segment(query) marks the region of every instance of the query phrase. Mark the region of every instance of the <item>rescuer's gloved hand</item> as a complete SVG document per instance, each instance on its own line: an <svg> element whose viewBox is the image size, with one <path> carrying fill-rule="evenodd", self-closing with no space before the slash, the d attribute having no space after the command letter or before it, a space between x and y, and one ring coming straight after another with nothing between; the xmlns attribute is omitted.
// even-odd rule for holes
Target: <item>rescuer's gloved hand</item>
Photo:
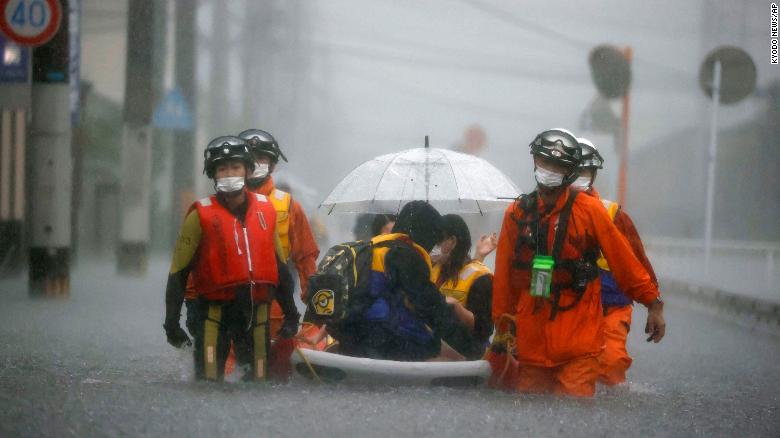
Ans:
<svg viewBox="0 0 780 438"><path fill-rule="evenodd" d="M282 339L289 339L293 337L297 334L298 330L298 319L285 319L280 329L277 334L278 337Z"/></svg>
<svg viewBox="0 0 780 438"><path fill-rule="evenodd" d="M168 343L176 348L181 348L184 346L192 346L192 342L187 334L181 327L178 323L174 324L169 324L165 323L164 326Z"/></svg>

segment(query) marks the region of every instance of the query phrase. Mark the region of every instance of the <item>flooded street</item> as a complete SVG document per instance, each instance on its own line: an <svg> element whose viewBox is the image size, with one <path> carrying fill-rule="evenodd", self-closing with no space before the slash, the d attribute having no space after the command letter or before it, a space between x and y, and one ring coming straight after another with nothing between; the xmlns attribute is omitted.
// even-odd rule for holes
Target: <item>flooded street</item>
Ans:
<svg viewBox="0 0 780 438"><path fill-rule="evenodd" d="M155 258L146 279L117 278L109 262L82 263L74 274L70 300L29 300L21 280L0 282L3 321L0 331L3 352L0 367L0 436L192 435L317 436L461 436L465 435L512 436L582 435L685 436L777 436L780 426L780 368L780 341L778 337L748 329L684 305L684 301L670 297L667 307L670 331L662 345L647 345L643 339L644 308L637 309L628 347L634 358L627 387L600 391L592 401L511 394L482 389L364 387L317 385L299 380L288 384L207 383L191 381L191 358L167 345L162 328L165 261Z"/></svg>

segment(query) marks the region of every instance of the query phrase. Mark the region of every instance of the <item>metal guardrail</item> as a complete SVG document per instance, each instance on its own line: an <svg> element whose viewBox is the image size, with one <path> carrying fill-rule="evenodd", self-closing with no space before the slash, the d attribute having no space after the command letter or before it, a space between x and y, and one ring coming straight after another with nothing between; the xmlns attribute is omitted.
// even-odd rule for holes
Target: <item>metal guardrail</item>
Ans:
<svg viewBox="0 0 780 438"><path fill-rule="evenodd" d="M780 269L779 265L780 242L764 242L717 240L712 242L709 270L705 265L704 241L700 239L691 239L660 237L647 237L643 241L658 276L687 282L696 285L713 287L747 296L780 302Z"/></svg>

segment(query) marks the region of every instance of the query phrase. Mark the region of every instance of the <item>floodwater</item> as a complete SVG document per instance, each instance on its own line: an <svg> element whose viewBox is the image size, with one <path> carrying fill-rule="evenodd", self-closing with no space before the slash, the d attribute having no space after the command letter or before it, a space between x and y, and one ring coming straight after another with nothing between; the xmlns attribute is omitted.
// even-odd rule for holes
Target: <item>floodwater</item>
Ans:
<svg viewBox="0 0 780 438"><path fill-rule="evenodd" d="M147 279L117 278L109 261L85 262L72 274L72 292L68 300L29 300L23 279L0 281L0 350L0 436L102 436L106 435L199 436L465 436L780 436L780 337L750 329L686 305L684 300L669 299L667 310L668 335L661 344L646 344L643 338L644 308L637 308L628 348L635 358L627 386L600 390L593 400L512 394L485 389L364 387L319 385L304 381L278 384L192 382L191 357L166 345L162 327L166 261L154 259Z"/></svg>

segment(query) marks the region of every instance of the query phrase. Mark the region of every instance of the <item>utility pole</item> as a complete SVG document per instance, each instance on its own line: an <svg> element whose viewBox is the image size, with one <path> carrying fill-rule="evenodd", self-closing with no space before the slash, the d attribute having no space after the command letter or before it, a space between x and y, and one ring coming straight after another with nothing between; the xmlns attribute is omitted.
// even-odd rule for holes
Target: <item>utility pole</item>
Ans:
<svg viewBox="0 0 780 438"><path fill-rule="evenodd" d="M30 57L31 49L18 45L0 34L0 50L4 56L0 70L0 277L17 275L22 271L24 257L25 195L27 190L25 182L26 175L25 168L27 119L30 109Z"/></svg>
<svg viewBox="0 0 780 438"><path fill-rule="evenodd" d="M209 133L210 139L219 135L231 135L236 133L228 132L228 121L231 111L227 97L229 89L228 63L229 55L232 51L229 28L230 26L227 11L227 4L215 4L213 11L210 44L210 68L209 101L210 107L208 112L210 128Z"/></svg>
<svg viewBox="0 0 780 438"><path fill-rule="evenodd" d="M155 5L153 0L129 0L127 35L127 55L124 109L124 116L120 202L120 238L118 250L118 272L124 274L144 274L147 268L150 227L151 155L152 126L151 121L155 100L154 63L152 53L155 48L155 38L154 19Z"/></svg>
<svg viewBox="0 0 780 438"><path fill-rule="evenodd" d="M620 137L619 161L618 184L618 189L617 191L618 203L625 206L627 189L627 176L629 149L629 134L630 102L630 88L628 87L622 97L622 107ZM633 54L632 48L630 46L623 49L623 53L630 67L632 62Z"/></svg>
<svg viewBox="0 0 780 438"><path fill-rule="evenodd" d="M193 115L192 120L196 123L196 73L195 50L196 26L196 7L188 2L178 1L175 5L175 61L174 72L176 85L184 97ZM194 124L189 130L182 130L176 131L174 141L173 192L175 197L172 224L177 224L182 220L187 208L195 200L193 174L192 170L195 165L195 157L199 156L202 148L195 144L195 128Z"/></svg>
<svg viewBox="0 0 780 438"><path fill-rule="evenodd" d="M31 243L29 253L29 292L31 296L67 296L69 292L69 281L71 250L71 217L72 171L70 91L70 26L67 18L68 0L60 0L61 10L65 12L58 31L50 41L34 49L32 63L31 112L32 116L29 131L29 179L30 201L29 206Z"/></svg>
<svg viewBox="0 0 780 438"><path fill-rule="evenodd" d="M265 21L268 17L263 14L268 5L259 4L251 0L245 0L245 13L239 45L241 53L242 79L242 89L243 93L241 97L243 118L242 123L248 128L260 126L259 119L260 115L259 104L262 100L260 84L267 68L269 57L264 55L262 45L266 40L264 33L269 31L269 22Z"/></svg>

